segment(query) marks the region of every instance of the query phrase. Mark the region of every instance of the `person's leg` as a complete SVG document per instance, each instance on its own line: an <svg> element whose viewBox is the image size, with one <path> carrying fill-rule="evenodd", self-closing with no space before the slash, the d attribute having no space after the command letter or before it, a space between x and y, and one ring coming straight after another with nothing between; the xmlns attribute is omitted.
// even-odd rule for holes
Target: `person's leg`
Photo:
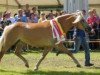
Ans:
<svg viewBox="0 0 100 75"><path fill-rule="evenodd" d="M80 47L81 43L82 42L81 37L76 37L75 39L74 50L71 50L72 53L77 53Z"/></svg>
<svg viewBox="0 0 100 75"><path fill-rule="evenodd" d="M89 46L88 42L87 42L85 37L83 38L82 39L82 46L85 52L85 66L91 66L94 65L90 63L90 53Z"/></svg>

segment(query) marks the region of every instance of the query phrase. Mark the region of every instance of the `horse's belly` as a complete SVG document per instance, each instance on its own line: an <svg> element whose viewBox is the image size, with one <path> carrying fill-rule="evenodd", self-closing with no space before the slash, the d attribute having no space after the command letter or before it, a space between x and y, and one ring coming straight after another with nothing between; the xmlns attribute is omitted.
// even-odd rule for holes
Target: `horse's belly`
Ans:
<svg viewBox="0 0 100 75"><path fill-rule="evenodd" d="M30 29L32 30L26 29L24 29L22 33L20 35L20 39L24 42L32 46L40 46L38 47L50 46L54 45L54 40L52 36L52 32L50 28L51 27L39 27L41 28Z"/></svg>
<svg viewBox="0 0 100 75"><path fill-rule="evenodd" d="M39 47L45 47L54 46L54 40L52 39L43 39L39 38L41 39L35 39L34 37L32 38L28 38L24 39L26 38L21 39L22 41L32 46Z"/></svg>

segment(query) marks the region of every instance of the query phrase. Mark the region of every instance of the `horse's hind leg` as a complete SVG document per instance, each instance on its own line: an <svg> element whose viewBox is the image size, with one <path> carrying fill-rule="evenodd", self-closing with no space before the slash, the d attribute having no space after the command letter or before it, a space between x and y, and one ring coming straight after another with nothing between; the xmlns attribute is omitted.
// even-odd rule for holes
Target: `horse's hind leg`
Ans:
<svg viewBox="0 0 100 75"><path fill-rule="evenodd" d="M16 42L9 39L10 38L5 38L5 40L3 36L1 39L0 37L0 62L2 58L6 52L6 51Z"/></svg>
<svg viewBox="0 0 100 75"><path fill-rule="evenodd" d="M29 66L28 62L21 54L22 49L23 45L22 41L21 43L20 41L16 46L15 50L15 54L25 63L25 66L29 68Z"/></svg>
<svg viewBox="0 0 100 75"><path fill-rule="evenodd" d="M7 50L8 49L3 47L2 50L1 52L0 50L0 63L1 61L1 60Z"/></svg>
<svg viewBox="0 0 100 75"><path fill-rule="evenodd" d="M70 56L73 60L77 66L77 67L81 67L81 66L78 61L73 55L70 51L67 50L63 44L64 43L59 43L61 44L57 45L57 48Z"/></svg>
<svg viewBox="0 0 100 75"><path fill-rule="evenodd" d="M36 64L34 69L35 71L39 69L38 68L43 59L45 58L48 53L48 52L52 50L52 48L45 48L42 55L39 60Z"/></svg>

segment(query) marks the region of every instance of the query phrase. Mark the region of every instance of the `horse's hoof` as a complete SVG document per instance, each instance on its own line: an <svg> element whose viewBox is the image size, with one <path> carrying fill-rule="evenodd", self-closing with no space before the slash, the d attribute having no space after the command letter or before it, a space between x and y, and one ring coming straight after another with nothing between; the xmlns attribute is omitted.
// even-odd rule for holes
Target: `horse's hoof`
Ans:
<svg viewBox="0 0 100 75"><path fill-rule="evenodd" d="M77 65L78 68L81 68L81 65Z"/></svg>
<svg viewBox="0 0 100 75"><path fill-rule="evenodd" d="M39 69L36 67L35 66L34 71L37 71Z"/></svg>
<svg viewBox="0 0 100 75"><path fill-rule="evenodd" d="M28 68L29 68L29 65L27 64L24 65Z"/></svg>

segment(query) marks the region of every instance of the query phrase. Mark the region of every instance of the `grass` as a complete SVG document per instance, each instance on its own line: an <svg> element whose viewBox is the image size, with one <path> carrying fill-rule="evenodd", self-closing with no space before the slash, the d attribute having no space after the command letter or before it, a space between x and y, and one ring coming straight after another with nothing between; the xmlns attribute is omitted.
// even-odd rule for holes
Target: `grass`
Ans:
<svg viewBox="0 0 100 75"><path fill-rule="evenodd" d="M0 75L100 75L100 53L98 52L91 52L91 62L95 64L93 67L85 67L84 64L84 52L80 52L76 54L73 55L79 60L79 61L82 65L82 68L77 68L73 61L72 61L70 57L66 56L65 54L61 54L58 56L54 55L56 54L52 52L50 52L41 64L38 71L33 71L33 69L36 63L41 55L41 52L34 52L36 51L29 53L31 52L29 52L22 54L26 59L28 59L30 67L31 68L27 68L25 67L23 62L17 57L12 53L8 54L4 54L6 55L4 56L1 63L0 64Z"/></svg>

